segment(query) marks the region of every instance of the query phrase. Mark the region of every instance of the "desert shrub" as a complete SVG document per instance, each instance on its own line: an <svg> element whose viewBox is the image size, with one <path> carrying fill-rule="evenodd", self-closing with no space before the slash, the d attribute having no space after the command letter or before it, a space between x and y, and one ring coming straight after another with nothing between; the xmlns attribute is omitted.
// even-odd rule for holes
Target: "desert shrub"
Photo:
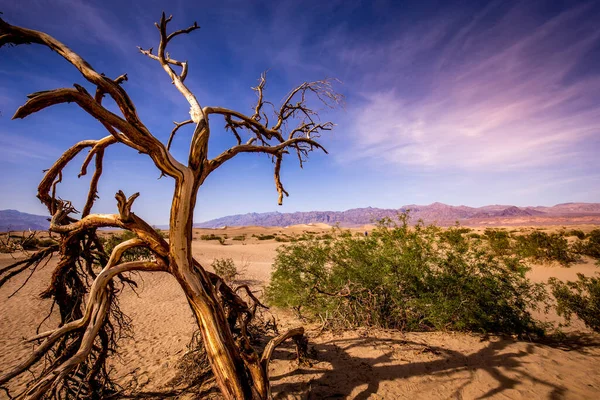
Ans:
<svg viewBox="0 0 600 400"><path fill-rule="evenodd" d="M0 253L11 253L17 251L19 246L12 240L9 234L3 235L0 234Z"/></svg>
<svg viewBox="0 0 600 400"><path fill-rule="evenodd" d="M457 225L458 226L451 227L445 230L441 230L439 233L440 240L448 244L456 249L464 249L468 247L469 243L468 244L469 238L465 234L470 232L471 230L467 228L463 228Z"/></svg>
<svg viewBox="0 0 600 400"><path fill-rule="evenodd" d="M293 239L287 237L287 235L285 236L279 236L275 237L275 241L280 242L289 242Z"/></svg>
<svg viewBox="0 0 600 400"><path fill-rule="evenodd" d="M138 237L132 232L126 230L119 234L110 234L107 236L100 237L104 249L109 256L117 245L127 240ZM122 257L122 261L126 262L142 260L149 260L153 257L151 251L145 247L135 247L125 251Z"/></svg>
<svg viewBox="0 0 600 400"><path fill-rule="evenodd" d="M211 266L216 274L220 276L227 284L233 282L238 275L238 271L236 266L232 258L218 258L213 260Z"/></svg>
<svg viewBox="0 0 600 400"><path fill-rule="evenodd" d="M39 239L35 237L31 236L33 237L27 237L21 240L20 244L24 250L33 250L37 249L39 243Z"/></svg>
<svg viewBox="0 0 600 400"><path fill-rule="evenodd" d="M221 236L213 234L209 234L211 235L201 235L200 238L202 240L210 241L211 240L218 240L221 245L225 245L225 238Z"/></svg>
<svg viewBox="0 0 600 400"><path fill-rule="evenodd" d="M535 231L526 235L516 236L516 253L525 258L530 258L536 261L546 262L555 261L564 266L568 266L579 259L574 251L570 247L567 240L560 234L555 233L551 234L539 231Z"/></svg>
<svg viewBox="0 0 600 400"><path fill-rule="evenodd" d="M563 282L553 277L549 281L550 286L557 303L557 313L566 318L568 322L573 314L580 318L588 327L600 333L600 277L587 277L582 274L578 274L578 281L573 281Z"/></svg>
<svg viewBox="0 0 600 400"><path fill-rule="evenodd" d="M155 227L155 231L163 238L167 238L168 236L168 231L165 231Z"/></svg>
<svg viewBox="0 0 600 400"><path fill-rule="evenodd" d="M57 244L58 242L51 238L47 238L43 239L39 239L37 245L39 247L48 247Z"/></svg>
<svg viewBox="0 0 600 400"><path fill-rule="evenodd" d="M562 235L566 237L576 237L581 240L585 239L586 235L585 234L582 230L578 230L572 229L573 230L566 231L566 230L561 232Z"/></svg>
<svg viewBox="0 0 600 400"><path fill-rule="evenodd" d="M595 229L586 235L585 239L578 242L574 244L574 250L577 254L584 255L594 258L600 262L600 229Z"/></svg>
<svg viewBox="0 0 600 400"><path fill-rule="evenodd" d="M234 236L232 239L232 240L237 241L245 241L246 239L246 235L237 235L239 236Z"/></svg>
<svg viewBox="0 0 600 400"><path fill-rule="evenodd" d="M0 252L5 253L11 253L16 251L29 250L34 250L38 248L40 241L36 236L36 232L28 233L24 233L20 234L21 235L7 233L6 237L0 238Z"/></svg>
<svg viewBox="0 0 600 400"><path fill-rule="evenodd" d="M600 243L600 229L595 229L591 231L586 235L586 238L593 240L596 243Z"/></svg>
<svg viewBox="0 0 600 400"><path fill-rule="evenodd" d="M541 334L542 330L529 313L547 299L543 284L534 284L525 277L526 268L514 258L499 256L480 240L469 240L463 228L455 227L442 232L438 227L419 224L412 228L408 226L408 216L402 215L399 224L386 219L367 237L359 238L348 232L338 231L333 241L310 240L279 247L270 283L266 291L266 299L273 305L292 308L307 318L327 321L329 325L347 328L366 326L415 330L452 330L522 334L533 333Z"/></svg>
<svg viewBox="0 0 600 400"><path fill-rule="evenodd" d="M275 238L276 236L271 234L267 235L261 234L256 238L259 240L270 240Z"/></svg>
<svg viewBox="0 0 600 400"><path fill-rule="evenodd" d="M510 237L509 233L505 231L496 229L486 228L484 232L483 237L488 241L490 249L497 255L507 255L511 253L512 249Z"/></svg>
<svg viewBox="0 0 600 400"><path fill-rule="evenodd" d="M221 239L221 237L217 235L213 234L208 235L204 234L205 235L201 235L200 238L202 240L217 240Z"/></svg>

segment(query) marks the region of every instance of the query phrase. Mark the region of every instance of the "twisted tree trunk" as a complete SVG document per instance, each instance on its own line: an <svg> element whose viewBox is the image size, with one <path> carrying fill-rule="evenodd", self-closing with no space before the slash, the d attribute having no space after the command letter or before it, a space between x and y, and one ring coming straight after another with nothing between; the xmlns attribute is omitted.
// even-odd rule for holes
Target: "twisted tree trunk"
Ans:
<svg viewBox="0 0 600 400"><path fill-rule="evenodd" d="M334 92L330 81L305 82L293 89L271 118L272 126L263 108L266 74L262 75L255 90L259 98L251 116L220 107L202 107L184 82L188 72L187 62L176 61L166 51L167 44L175 37L198 29L198 24L167 34L167 24L172 20L163 13L157 27L161 35L157 54L140 48L141 53L159 62L177 89L190 104L190 120L175 124L166 146L153 135L138 117L134 104L120 84L128 79L125 74L113 80L95 71L88 63L62 43L47 34L11 25L0 19L0 45L41 44L55 51L76 68L88 82L96 86L95 96L90 95L81 85L30 94L28 101L17 110L13 118L23 118L56 104L73 102L101 123L110 135L102 139L81 141L66 151L46 173L38 188L38 197L52 216L50 231L59 233L61 243L0 270L0 286L29 267L35 268L55 253L60 253L61 260L44 295L60 307L61 323L56 329L36 335L31 341L42 341L30 357L0 376L0 387L23 373L46 357L49 363L43 365L42 372L19 397L30 399L45 397L90 397L104 385L113 396L116 390L105 367L106 354L116 346L115 326L127 328L128 324L113 299L117 294L111 281L115 278L132 285L136 283L122 274L129 271L163 271L172 274L181 286L197 322L216 381L225 398L231 400L267 400L270 396L268 365L275 347L291 337L295 341L299 355L307 349L303 328L296 328L271 340L260 357L251 345L247 330L259 300L245 287L253 304L252 308L216 275L206 271L192 256L191 248L193 215L198 189L209 175L227 161L241 153L265 153L274 161L274 178L280 204L287 193L280 180L281 164L285 153L295 152L301 164L313 149L324 149L316 140L321 132L331 130L334 124L318 122L318 114L307 106L306 97L311 94L331 108L341 101L341 96ZM119 214L92 214L106 148L118 143L128 146L150 157L161 174L175 179L175 187L171 207L168 243L144 221L130 211L138 192L127 199L121 190L116 195ZM83 163L79 176L84 176L91 159L95 157L95 170L81 218L73 217L76 211L70 202L56 198L56 188L62 179L62 171L83 149L89 147L90 151ZM238 143L213 159L208 159L208 144L210 136L209 115L221 116ZM133 232L136 237L115 247L110 255L105 252L96 232L101 227L121 228ZM169 150L177 129L194 123L187 165L175 159ZM145 247L153 254L150 260L122 263L123 252L134 247ZM102 98L108 94L117 104L120 116L102 106ZM242 133L250 137L242 144ZM174 67L181 67L181 73L175 73Z"/></svg>
<svg viewBox="0 0 600 400"><path fill-rule="evenodd" d="M171 211L169 238L169 258L171 271L181 286L195 317L202 336L205 349L220 388L227 399L253 399L252 386L248 378L223 309L218 300L212 284L206 272L200 267L194 265L191 250L191 246L193 215L197 189L194 184L193 176L189 174L176 184Z"/></svg>

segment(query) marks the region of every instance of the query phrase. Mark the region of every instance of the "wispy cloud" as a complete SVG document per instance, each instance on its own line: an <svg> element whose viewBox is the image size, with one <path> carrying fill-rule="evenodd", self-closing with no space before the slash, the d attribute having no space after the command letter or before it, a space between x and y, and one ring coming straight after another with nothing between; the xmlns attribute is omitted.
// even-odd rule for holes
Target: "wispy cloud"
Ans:
<svg viewBox="0 0 600 400"><path fill-rule="evenodd" d="M0 159L2 163L23 164L27 159L44 160L51 160L52 158L51 154L56 153L56 148L41 141L14 134L4 132L0 132Z"/></svg>
<svg viewBox="0 0 600 400"><path fill-rule="evenodd" d="M585 6L568 10L545 21L523 21L520 16L527 14L522 5L508 11L491 24L488 17L489 7L461 29L455 30L456 20L434 21L404 32L400 37L366 50L361 48L347 49L340 52L340 58L360 64L367 63L370 73L363 82L371 82L376 90L361 88L364 102L352 110L351 147L341 156L346 160L369 158L392 165L434 168L488 169L524 168L550 164L580 156L593 154L589 140L600 133L600 74L579 74L578 69L592 49L600 43L600 30L589 15L590 8ZM378 62L386 66L382 73L372 67ZM510 34L518 29L519 35Z"/></svg>

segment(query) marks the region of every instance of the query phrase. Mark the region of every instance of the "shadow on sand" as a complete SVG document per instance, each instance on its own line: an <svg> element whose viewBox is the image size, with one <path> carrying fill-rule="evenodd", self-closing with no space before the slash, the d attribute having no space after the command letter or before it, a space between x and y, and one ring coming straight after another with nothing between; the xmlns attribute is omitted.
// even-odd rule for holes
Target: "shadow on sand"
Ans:
<svg viewBox="0 0 600 400"><path fill-rule="evenodd" d="M440 383L450 380L465 381L457 385L452 394L448 393L442 397L463 399L463 390L476 379L475 375L479 371L485 371L495 382L495 386L484 393L474 396L470 394L464 397L483 399L495 396L509 389L513 389L524 380L547 387L549 391L548 399L563 399L568 389L546 381L529 373L523 358L534 351L534 347L540 344L525 343L525 351L522 345L515 351L510 351L510 346L520 342L509 339L497 339L478 351L467 355L457 351L407 340L368 338L357 337L349 339L334 339L314 345L317 355L318 363L325 362L331 364L325 369L317 366L311 367L300 367L294 371L284 374L271 376L271 380L275 399L290 398L291 393L298 393L297 398L310 399L343 399L351 397L362 400L370 398L385 398L385 396L375 396L380 388L380 383L386 381L398 381L417 376L440 377ZM600 347L600 338L592 335L578 335L556 342L548 340L541 344L568 351L577 351L585 353L587 348ZM364 358L350 355L351 350L363 347L385 349L380 357L373 358ZM406 351L416 351L422 353L432 353L430 359L425 361L402 360L402 353ZM274 358L286 358L291 356L291 348L282 347ZM405 395L420 398L438 398L437 392L430 395L421 392ZM366 386L357 393L356 388ZM459 372L461 376L450 376Z"/></svg>

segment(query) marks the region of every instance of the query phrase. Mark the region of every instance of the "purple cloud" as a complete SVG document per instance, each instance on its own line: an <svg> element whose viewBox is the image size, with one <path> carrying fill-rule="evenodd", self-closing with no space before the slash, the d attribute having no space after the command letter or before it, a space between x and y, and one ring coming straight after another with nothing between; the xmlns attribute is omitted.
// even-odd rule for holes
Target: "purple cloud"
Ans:
<svg viewBox="0 0 600 400"><path fill-rule="evenodd" d="M600 31L586 16L589 8L585 6L566 11L543 23L521 21L518 16L527 14L522 5L512 9L492 25L482 26L487 9L469 25L452 35L452 22L424 24L404 33L393 41L365 51L358 48L341 50L340 58L361 63L354 55L359 53L371 71L375 62L385 63L386 67L365 77L365 81L387 82L387 88L360 90L365 102L352 110L351 134L352 144L343 154L342 159L371 158L392 165L436 168L486 169L526 168L560 162L577 157L590 156L589 139L600 133L600 75L573 77L572 73L599 41ZM423 90L416 93L402 89L408 78L402 75L411 72ZM415 73L415 63L422 62L423 53L440 54L432 56L428 67ZM519 35L513 35L510 26L520 21Z"/></svg>

